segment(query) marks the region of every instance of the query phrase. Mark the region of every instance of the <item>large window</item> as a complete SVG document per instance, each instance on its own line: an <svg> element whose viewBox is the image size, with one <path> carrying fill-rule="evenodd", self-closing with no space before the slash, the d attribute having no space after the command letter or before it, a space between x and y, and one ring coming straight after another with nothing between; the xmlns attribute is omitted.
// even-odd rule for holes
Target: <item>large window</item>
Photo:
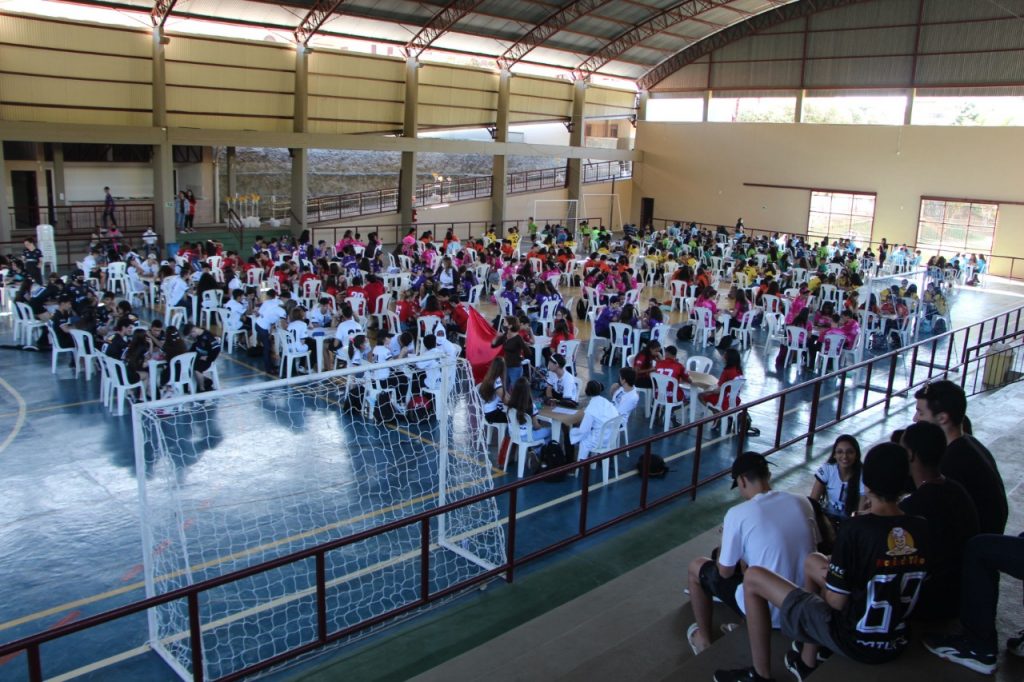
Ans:
<svg viewBox="0 0 1024 682"><path fill-rule="evenodd" d="M851 238L859 244L866 246L871 240L876 197L872 194L819 191L812 191L811 196L808 227L808 234L812 240L824 238L828 241Z"/></svg>
<svg viewBox="0 0 1024 682"><path fill-rule="evenodd" d="M935 252L948 257L960 252L991 254L993 245L998 214L998 204L975 201L924 197L921 201L917 247L926 252Z"/></svg>

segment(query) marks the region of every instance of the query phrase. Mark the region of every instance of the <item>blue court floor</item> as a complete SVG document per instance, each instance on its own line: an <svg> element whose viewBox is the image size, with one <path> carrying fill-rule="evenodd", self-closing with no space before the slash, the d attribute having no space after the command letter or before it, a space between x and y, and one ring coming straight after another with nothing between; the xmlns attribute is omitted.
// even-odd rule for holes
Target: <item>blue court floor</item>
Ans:
<svg viewBox="0 0 1024 682"><path fill-rule="evenodd" d="M7 641L92 615L144 596L138 493L130 416L112 417L98 401L99 377L76 379L63 361L51 375L49 355L11 349L9 321L0 321L0 498L0 541L5 549L0 571L0 641ZM169 680L178 678L146 645L146 620L138 616L83 633L43 649L44 675L61 679L127 679ZM539 482L520 491L516 552L519 557L574 533L578 527L580 480L572 479L557 483ZM620 460L620 477L601 486L598 472L593 472L588 524L595 525L636 505L640 482L634 471L638 453ZM952 301L952 318L957 328L1024 304L1024 285L992 283L985 290L961 289ZM774 344L765 363L764 336L755 332L753 349L743 353L746 402L809 378L794 366L777 373L772 360L778 347ZM651 483L650 496L656 497L690 483L694 438L686 435L660 442L654 451L670 460L670 475ZM223 387L259 384L268 378L242 352L219 361ZM735 437L717 432L702 446L701 477L726 468L736 448ZM810 391L793 395L786 403L783 440L806 430L810 412ZM244 464L257 477L273 474L287 484L288 478L308 475L302 467L282 468L276 459L260 457L257 450ZM777 404L751 410L754 426L764 426L761 436L747 440L750 450L768 446L774 439ZM25 679L25 656L0 661L0 680ZM827 421L836 408L837 392L824 391L818 406L819 420ZM628 425L632 440L652 433L639 408ZM596 358L588 358L582 376L597 376L610 386L614 371L595 365ZM195 481L198 468L189 475L215 504L222 492L217 479ZM493 468L495 486L515 477L511 466L509 474ZM498 499L500 519L507 517L507 496ZM864 394L849 392L843 399L848 408ZM850 421L849 431L857 431L870 416ZM881 370L871 383L883 387L887 376ZM898 370L896 386L906 382L906 369ZM261 443L258 423L251 429L254 443ZM586 551L584 544L566 551ZM722 365L715 357L714 375Z"/></svg>

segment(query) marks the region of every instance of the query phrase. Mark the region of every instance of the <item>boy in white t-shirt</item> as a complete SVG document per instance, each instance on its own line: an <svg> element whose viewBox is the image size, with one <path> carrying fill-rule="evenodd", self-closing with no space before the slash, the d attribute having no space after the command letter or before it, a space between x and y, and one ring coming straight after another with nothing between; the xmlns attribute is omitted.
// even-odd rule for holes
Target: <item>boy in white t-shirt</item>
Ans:
<svg viewBox="0 0 1024 682"><path fill-rule="evenodd" d="M622 367L619 372L619 383L613 385L611 389L612 401L615 405L623 419L627 421L639 402L639 395L634 386L637 377L636 370L631 367Z"/></svg>
<svg viewBox="0 0 1024 682"><path fill-rule="evenodd" d="M798 584L804 584L803 566L805 558L816 550L820 538L813 508L807 498L771 489L767 459L756 452L746 452L735 458L732 468L733 488L738 488L745 501L731 508L726 514L722 531L722 545L717 560L701 557L692 561L689 567L689 590L696 621L687 630L687 639L696 655L711 645L712 599L716 597L740 615L744 616L743 576L740 564L766 568ZM772 609L773 627L779 627L778 609Z"/></svg>

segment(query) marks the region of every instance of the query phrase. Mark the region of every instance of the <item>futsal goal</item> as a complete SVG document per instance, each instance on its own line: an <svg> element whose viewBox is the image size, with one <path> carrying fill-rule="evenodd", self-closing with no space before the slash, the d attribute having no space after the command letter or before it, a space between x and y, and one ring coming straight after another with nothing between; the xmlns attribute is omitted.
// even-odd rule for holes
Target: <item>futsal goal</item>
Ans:
<svg viewBox="0 0 1024 682"><path fill-rule="evenodd" d="M492 469L483 440L483 410L467 362L436 354L134 405L133 420L147 596L155 596L375 528L492 489ZM429 526L429 575L421 575L422 523L411 523L326 552L323 565L328 635L360 625L421 601L424 585L432 595L505 564L505 539L496 501L492 498L434 517ZM176 600L148 611L149 643L184 680L201 664L204 679L217 679L318 640L317 563L314 556L202 591L198 596L202 657L195 656L191 645L187 599ZM358 637L376 629L361 628Z"/></svg>

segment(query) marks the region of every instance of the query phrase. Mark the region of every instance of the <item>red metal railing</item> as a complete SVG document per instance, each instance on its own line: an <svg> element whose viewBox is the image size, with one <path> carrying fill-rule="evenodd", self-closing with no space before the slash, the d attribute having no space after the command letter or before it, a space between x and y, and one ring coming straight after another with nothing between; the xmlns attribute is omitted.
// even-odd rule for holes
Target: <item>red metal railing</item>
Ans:
<svg viewBox="0 0 1024 682"><path fill-rule="evenodd" d="M201 597L209 590L312 557L316 563L317 639L218 678L235 681L502 574L511 583L518 567L687 494L695 500L699 489L729 474L728 466L701 477L701 458L705 448L704 433L714 420L734 415L761 415L761 408L778 407L773 445L761 451L768 455L803 441L811 448L816 433L878 406L888 410L893 398L911 395L915 388L958 371L961 385L971 394L984 390L991 381L989 360L1004 358L1006 344L1015 352L1024 351L1024 333L1021 329L1022 307L992 317L959 330L950 331L802 383L725 412L636 441L618 449L527 478L355 534L164 594L143 600L23 638L0 646L0 657L26 652L28 679L34 682L42 679L41 645L182 598L188 605L193 679L202 682L204 674L200 608ZM428 580L421 580L419 599L333 632L328 632L325 571L326 553L409 525L420 525L420 576L430 575L430 520L459 508L502 496L507 497L508 515L506 561L498 567L432 593ZM516 530L520 490L546 478L578 471L581 481L579 521L576 533L517 558L516 554ZM642 450L639 495L635 507L597 524L589 523L590 465L637 450ZM696 438L689 484L652 500L649 470L653 445L692 432ZM810 392L811 399L806 431L782 441L787 397ZM826 421L819 419L829 398L821 392L838 384L835 414ZM910 358L911 365L901 386L896 381L898 365ZM746 449L746 432L742 427L734 438L736 453ZM876 373L886 377L884 388L871 385ZM847 397L854 396L853 409L846 410ZM919 375L917 366L928 367L926 376Z"/></svg>
<svg viewBox="0 0 1024 682"><path fill-rule="evenodd" d="M10 208L9 214L14 235L34 235L36 226L40 224L50 224L54 226L56 236L82 235L86 237L103 226L104 203L49 207L43 206ZM154 204L150 202L120 202L115 206L114 217L119 229L123 232L134 230L141 232L154 226Z"/></svg>
<svg viewBox="0 0 1024 682"><path fill-rule="evenodd" d="M309 224L399 211L399 188L391 188L346 194L315 197L307 200L307 217ZM492 194L492 176L479 176L422 184L414 190L414 209L455 202L489 198ZM506 178L506 192L513 194L563 188L567 186L567 167L562 166L552 168L509 173ZM582 165L583 183L603 182L631 177L632 162L607 161ZM271 205L272 216L281 219L289 218L290 201L280 201Z"/></svg>

